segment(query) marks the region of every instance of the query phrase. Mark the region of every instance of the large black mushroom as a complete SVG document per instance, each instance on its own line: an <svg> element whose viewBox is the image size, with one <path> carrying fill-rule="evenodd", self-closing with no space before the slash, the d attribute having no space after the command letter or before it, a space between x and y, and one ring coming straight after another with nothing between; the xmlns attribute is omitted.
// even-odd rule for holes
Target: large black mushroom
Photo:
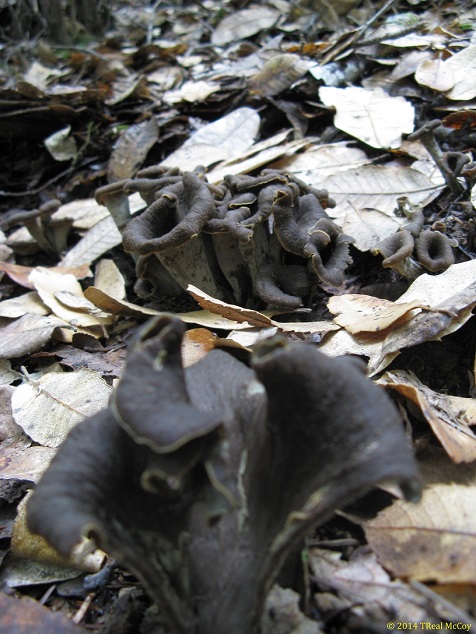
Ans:
<svg viewBox="0 0 476 634"><path fill-rule="evenodd" d="M27 513L30 530L41 534L65 557L85 535L141 579L173 634L257 634L267 594L277 579L286 586L291 580L284 571L292 571L290 559L299 554L305 536L338 508L359 497L379 482L395 481L409 499L419 496L418 472L397 410L382 389L369 382L356 360L328 358L310 344L274 338L264 341L253 354L250 368L224 351L214 350L195 364L184 369L181 360L182 321L166 316L153 319L140 330L129 354L125 370L108 408L79 424L69 435L29 501Z"/></svg>
<svg viewBox="0 0 476 634"><path fill-rule="evenodd" d="M176 169L154 167L139 171L137 178L101 188L97 193L97 199L107 205L114 217L120 217L118 225L123 232L123 247L137 257L137 274L151 282L158 296L193 284L216 298L253 307L265 304L285 308L295 308L305 304L319 282L334 286L342 284L347 266L350 262L349 245L354 240L345 235L324 210L334 204L325 190L314 189L291 175L278 171L266 170L259 176L227 176L218 188L209 184L202 169L181 173ZM148 206L145 211L125 224L123 218L123 206L128 194L139 191Z"/></svg>

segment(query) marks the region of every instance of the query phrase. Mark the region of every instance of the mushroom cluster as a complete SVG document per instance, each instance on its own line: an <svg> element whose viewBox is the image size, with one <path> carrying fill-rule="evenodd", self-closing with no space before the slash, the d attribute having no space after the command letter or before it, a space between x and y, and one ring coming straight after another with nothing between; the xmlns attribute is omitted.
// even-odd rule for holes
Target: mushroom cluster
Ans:
<svg viewBox="0 0 476 634"><path fill-rule="evenodd" d="M268 592L279 575L281 585L291 584L292 559L299 558L303 540L312 528L327 519L333 511L365 493L377 483L395 481L410 500L419 496L419 480L415 461L407 443L401 418L386 392L368 380L356 358L329 358L311 344L271 337L256 347L249 366L218 349L185 369L180 356L184 323L171 316L155 317L138 332L121 379L108 407L73 428L26 506L30 530L41 534L65 557L85 536L140 578L174 634L257 634Z"/></svg>
<svg viewBox="0 0 476 634"><path fill-rule="evenodd" d="M128 222L123 221L123 244L126 251L136 254L138 277L151 281L157 294L170 294L192 284L219 299L253 307L267 305L293 309L304 305L319 282L334 286L343 283L346 268L350 262L349 244L353 242L328 216L325 209L334 205L327 191L313 188L290 174L274 170L265 170L258 176L226 176L222 184L216 187L208 183L203 169L181 173L178 169L157 166L141 170L135 178L101 188L97 193L97 199L107 205L113 215L117 214L117 202L132 192L139 192L148 205L145 211Z"/></svg>

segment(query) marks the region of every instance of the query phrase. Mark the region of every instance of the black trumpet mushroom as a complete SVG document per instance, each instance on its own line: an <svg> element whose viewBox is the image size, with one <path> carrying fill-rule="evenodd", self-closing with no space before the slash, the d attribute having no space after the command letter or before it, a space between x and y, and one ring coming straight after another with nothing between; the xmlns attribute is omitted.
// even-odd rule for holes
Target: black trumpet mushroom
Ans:
<svg viewBox="0 0 476 634"><path fill-rule="evenodd" d="M159 316L141 327L129 352L125 370L108 408L77 425L63 444L29 502L27 510L29 529L44 536L64 557L86 535L140 579L174 634L258 634L267 594L311 530L334 512L381 482L395 481L410 500L419 496L418 471L396 408L383 390L369 381L355 359L327 357L311 344L275 337L263 341L252 353L251 368L222 350L214 350L192 366L184 368L181 358L182 321L171 316Z"/></svg>
<svg viewBox="0 0 476 634"><path fill-rule="evenodd" d="M266 169L258 176L226 176L220 187L208 184L203 168L197 167L195 171L182 173L175 168L157 167L139 171L136 178L99 189L95 197L107 206L122 232L124 248L137 259L137 274L152 284L156 296L169 293L175 281L176 288L185 289L190 283L221 300L257 307L264 304L284 308L295 308L307 304L317 283L339 286L343 283L346 269L350 262L349 246L353 241L329 218L326 209L336 205L326 191L312 188L290 174ZM123 204L131 192L139 192L148 206L144 212L124 222ZM157 258L153 266L150 260L151 256Z"/></svg>

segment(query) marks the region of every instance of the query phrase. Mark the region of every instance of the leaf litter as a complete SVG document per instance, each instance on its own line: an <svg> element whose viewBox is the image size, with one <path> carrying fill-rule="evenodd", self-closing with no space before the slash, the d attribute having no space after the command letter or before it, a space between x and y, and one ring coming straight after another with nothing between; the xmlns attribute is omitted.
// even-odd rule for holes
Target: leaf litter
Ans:
<svg viewBox="0 0 476 634"><path fill-rule="evenodd" d="M397 500L364 525L370 555L355 549L344 563L339 553L310 548L314 603L325 618L314 626L324 633L337 612L349 614L359 623L386 624L389 618L407 621L469 620L475 611L467 600L475 581L470 565L474 538L473 479L460 482L459 474L474 461L474 338L468 337L470 349L458 368L459 390L432 388L427 367L406 368L408 349L418 355L429 342L455 341L468 336L476 295L474 285L474 167L454 167L475 158L469 135L475 88L467 69L473 57L471 12L447 7L441 16L415 2L413 11L386 19L365 6L328 6L317 23L303 2L263 5L251 4L230 13L225 6L208 25L207 7L175 9L160 6L154 26L141 31L148 44L132 39L122 48L76 52L79 74L71 79L65 68L55 69L58 58L52 50L49 64L35 62L13 91L25 108L10 112L11 120L20 131L31 107L45 120L44 140L59 131L62 136L32 165L38 172L27 189L12 171L0 190L26 194L26 211L40 205L33 190L46 184L48 161L58 173L70 164L61 180L68 202L52 215L69 222L69 229L52 228L55 236L66 230L68 240L55 258L44 253L41 244L19 223L6 226L7 242L2 241L0 269L4 272L0 310L0 375L6 399L21 404L16 413L37 440L34 446L12 419L3 428L6 435L0 446L2 500L14 500L21 482L37 482L57 443L75 417L57 421L58 430L35 429L38 409L22 399L34 383L19 385L21 363L32 371L55 364L55 349L68 371L34 378L38 385L46 384L44 418L55 424L50 405L71 411L70 396L84 381L80 363L94 363L103 393L100 409L106 406L110 388L101 377L118 375L125 359L108 365L105 354L120 352L128 335L145 319L171 310L191 326L182 349L186 364L194 365L218 347L235 346L234 354L245 355L258 343L277 332L313 343L331 355L353 354L368 359L367 373L394 396L415 432L415 448L426 481L422 499L417 506ZM354 240L354 267L341 288L319 285L307 309L289 314L234 305L193 289L193 295L202 306L155 300L137 285L132 263L121 250L122 235L106 209L91 198L98 183L133 177L139 168L159 163L192 170L199 164L209 167L208 181L218 186L227 174L238 175L269 167L295 174L311 187L326 188L337 204L326 211ZM457 260L445 273L423 273L415 281L399 279L396 273L381 268L379 256L370 256L370 250L409 223L396 199L406 196L410 206L420 205L428 227L452 236ZM405 140L420 117L420 105L425 102L435 118L453 112L462 122L445 118L436 138L443 148L459 150L446 159L463 191L462 199L451 198L445 180L422 143ZM425 442L443 447L438 463L441 471L453 467L452 479L427 480L427 464L417 445L423 423ZM467 613L442 611L436 595L455 582ZM98 112L107 104L112 119L98 117L89 130L77 126L85 107ZM279 627L286 621L291 598L276 593L267 614L280 614ZM391 297L365 293L367 284L388 287L404 281L407 291ZM14 586L39 582L42 564L35 572L20 573ZM72 385L56 397L47 382L61 383L65 377ZM145 202L136 194L128 196L131 213L142 210ZM108 151L97 143L97 130L107 127ZM14 564L4 559L2 575L14 574ZM299 34L304 27L311 34L304 45ZM93 285L90 265L105 256L96 268ZM83 156L92 151L95 163L83 163ZM80 182L87 195L75 200ZM198 42L200 37L210 41L210 51ZM364 78L361 64L373 64ZM380 608L372 610L378 590ZM75 183L73 167L82 172ZM294 628L314 627L303 621ZM156 37L161 29L170 39Z"/></svg>

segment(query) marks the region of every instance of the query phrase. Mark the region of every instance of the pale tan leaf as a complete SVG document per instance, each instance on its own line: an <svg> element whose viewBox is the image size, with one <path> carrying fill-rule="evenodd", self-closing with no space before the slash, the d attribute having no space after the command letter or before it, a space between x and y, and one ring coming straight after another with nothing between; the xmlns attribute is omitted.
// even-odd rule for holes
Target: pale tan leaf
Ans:
<svg viewBox="0 0 476 634"><path fill-rule="evenodd" d="M308 184L320 188L324 179L344 171L358 168L372 161L362 150L349 146L347 142L321 145L316 142L311 143L303 152L285 157L273 163L270 167L290 171Z"/></svg>
<svg viewBox="0 0 476 634"><path fill-rule="evenodd" d="M137 305L127 301L118 299L97 288L90 286L85 291L85 296L99 308L104 311L116 315L123 315L132 316L140 318L147 318L154 315L160 315L164 314L163 312ZM210 328L229 330L249 327L247 323L242 324L236 321L232 321L211 312L204 310L202 311L193 311L185 313L175 313L175 315L187 323L199 325Z"/></svg>
<svg viewBox="0 0 476 634"><path fill-rule="evenodd" d="M77 159L78 151L76 142L74 137L70 137L71 128L70 124L64 128L53 133L44 140L44 143L48 151L55 160L60 161L68 161Z"/></svg>
<svg viewBox="0 0 476 634"><path fill-rule="evenodd" d="M409 320L419 309L428 310L433 310L417 300L405 303L401 302L398 303L362 294L347 294L329 298L328 307L331 313L335 315L334 321L351 333L366 332L380 332L392 326L399 325Z"/></svg>
<svg viewBox="0 0 476 634"><path fill-rule="evenodd" d="M44 303L48 306L55 315L74 326L85 327L103 326L112 323L112 317L104 314L98 314L92 315L85 311L91 310L95 311L95 306L86 300L79 282L70 274L64 275L43 267L38 267L30 273L30 280L34 285Z"/></svg>
<svg viewBox="0 0 476 634"><path fill-rule="evenodd" d="M415 74L415 78L420 84L425 85L445 93L446 97L453 100L462 100L464 101L472 99L476 96L476 79L475 74L467 70L474 68L476 64L476 45L463 48L460 52L456 53L451 57L444 61L438 60L423 62L419 65Z"/></svg>
<svg viewBox="0 0 476 634"><path fill-rule="evenodd" d="M209 182L216 184L220 183L226 175L243 174L252 171L270 163L280 157L285 156L291 156L304 147L308 145L309 139L302 139L283 142L289 135L289 131L285 131L265 140L252 145L249 150L243 153L238 157L234 157L229 160L224 161L213 168L207 175Z"/></svg>
<svg viewBox="0 0 476 634"><path fill-rule="evenodd" d="M104 258L100 260L96 265L95 274L95 286L112 296L118 299L125 299L126 295L125 282L124 278L113 260Z"/></svg>
<svg viewBox="0 0 476 634"><path fill-rule="evenodd" d="M0 271L4 271L8 276L18 284L26 288L34 289L33 284L29 281L29 276L34 267L28 267L4 262L0 262ZM68 273L73 275L77 279L82 279L91 276L92 273L89 267L89 263L84 263L78 266L66 267L50 267L49 270L65 274Z"/></svg>
<svg viewBox="0 0 476 634"><path fill-rule="evenodd" d="M61 262L61 266L66 267L77 266L90 263L114 247L122 243L122 237L112 217L108 215L93 226L85 235L65 256Z"/></svg>
<svg viewBox="0 0 476 634"><path fill-rule="evenodd" d="M421 501L417 504L412 504L399 500L379 513L375 519L365 523L365 533L370 546L377 555L381 563L397 577L408 577L415 580L445 583L474 584L474 563L476 556L476 487L455 484L433 484L424 490Z"/></svg>
<svg viewBox="0 0 476 634"><path fill-rule="evenodd" d="M273 325L272 319L257 311L244 308L236 305L230 304L214 298L192 285L188 285L187 290L203 309L216 313L227 319L242 323L246 322L250 326L259 326L268 327Z"/></svg>
<svg viewBox="0 0 476 634"><path fill-rule="evenodd" d="M8 359L0 358L0 390L1 386L10 384L14 381L18 379L18 373L12 370L11 363ZM0 440L2 439L1 428L0 424Z"/></svg>
<svg viewBox="0 0 476 634"><path fill-rule="evenodd" d="M309 562L312 573L321 585L335 592L340 600L341 608L359 616L364 608L369 605L378 607L386 621L390 621L388 614L392 616L391 623L410 621L416 623L430 620L420 594L399 579L392 580L388 573L377 560L375 553L363 552L355 552L350 561L345 559L340 553L318 547L309 549ZM324 596L320 593L316 593L315 598L319 606L320 600L324 608Z"/></svg>
<svg viewBox="0 0 476 634"><path fill-rule="evenodd" d="M358 87L339 88L323 86L318 91L323 104L336 107L336 113L333 124L338 128L376 148L398 148L402 140L402 134L411 133L414 127L414 108L404 97L390 97L381 87L370 90Z"/></svg>
<svg viewBox="0 0 476 634"><path fill-rule="evenodd" d="M84 418L99 411L107 406L112 388L104 381L98 373L88 370L80 370L70 373L47 373L37 381L31 381L16 388L12 398L12 412L15 420L34 441L44 446L53 447L59 446L71 429Z"/></svg>
<svg viewBox="0 0 476 634"><path fill-rule="evenodd" d="M37 483L48 467L50 462L56 453L56 449L49 447L33 446L23 448L21 451L12 451L3 453L1 462L0 475L0 479L6 480L13 479Z"/></svg>
<svg viewBox="0 0 476 634"><path fill-rule="evenodd" d="M31 314L27 314L22 317L12 322L11 320L2 318L0 320L0 358L16 358L36 351L43 347L50 339L54 330L58 328L70 327L68 323L52 315L46 316Z"/></svg>
<svg viewBox="0 0 476 634"><path fill-rule="evenodd" d="M0 301L0 317L16 318L24 315L28 313L32 313L40 315L46 315L50 313L50 310L44 304L36 291L32 291L11 299Z"/></svg>
<svg viewBox="0 0 476 634"><path fill-rule="evenodd" d="M361 251L367 251L374 247L377 243L389 236L394 234L402 225L408 222L408 219L388 214L375 209L356 209L347 212L343 221L342 226L343 232L353 237L355 241L354 246Z"/></svg>
<svg viewBox="0 0 476 634"><path fill-rule="evenodd" d="M201 80L202 81L191 81L185 82L178 90L170 90L165 93L163 98L164 102L173 105L184 101L191 103L204 101L212 94L220 89L219 83Z"/></svg>
<svg viewBox="0 0 476 634"><path fill-rule="evenodd" d="M431 427L434 433L452 460L457 463L462 462L471 462L476 460L476 437L470 427L476 425L476 399L451 396L435 392L423 384L413 373L397 370L392 372L386 372L377 382L398 392L416 404Z"/></svg>
<svg viewBox="0 0 476 634"><path fill-rule="evenodd" d="M441 58L434 59L425 59L420 62L415 72L415 80L420 84L431 88L438 91L443 92L450 90L455 85L455 80L453 72Z"/></svg>
<svg viewBox="0 0 476 634"><path fill-rule="evenodd" d="M247 107L240 107L229 114L205 126L195 133L177 150L168 156L161 164L166 165L179 165L182 170L193 170L198 165L208 166L233 157L240 157L242 153L249 149L257 135L260 123L260 116L254 109Z"/></svg>
<svg viewBox="0 0 476 634"><path fill-rule="evenodd" d="M279 11L270 7L253 4L240 11L233 11L220 22L212 34L211 40L213 45L218 46L228 45L234 41L244 39L256 34L260 31L272 27L277 21L281 15Z"/></svg>
<svg viewBox="0 0 476 634"><path fill-rule="evenodd" d="M98 204L93 197L88 199L81 199L72 201L61 206L57 211L52 214L52 220L56 222L64 220L72 220L72 226L78 229L89 229L101 220L109 215L108 210L103 206Z"/></svg>
<svg viewBox="0 0 476 634"><path fill-rule="evenodd" d="M115 143L109 160L108 169L109 182L111 182L133 177L138 169L143 163L149 151L156 142L158 138L158 126L156 118L152 116L144 121L134 124L123 130Z"/></svg>
<svg viewBox="0 0 476 634"><path fill-rule="evenodd" d="M411 168L390 166L365 165L355 170L342 171L333 176L329 176L321 181L320 187L328 189L331 196L335 199L337 204L336 208L326 210L333 218L342 219L347 215L355 214L355 210L369 208L376 209L393 217L396 206L396 199L402 196L406 196L412 205L419 204L425 205L438 195L442 190L441 184L436 184L430 179L419 171Z"/></svg>
<svg viewBox="0 0 476 634"><path fill-rule="evenodd" d="M249 90L252 95L263 97L272 97L287 89L307 72L310 64L301 57L295 54L285 53L286 54L275 55L269 60L265 64L263 68L249 79Z"/></svg>

